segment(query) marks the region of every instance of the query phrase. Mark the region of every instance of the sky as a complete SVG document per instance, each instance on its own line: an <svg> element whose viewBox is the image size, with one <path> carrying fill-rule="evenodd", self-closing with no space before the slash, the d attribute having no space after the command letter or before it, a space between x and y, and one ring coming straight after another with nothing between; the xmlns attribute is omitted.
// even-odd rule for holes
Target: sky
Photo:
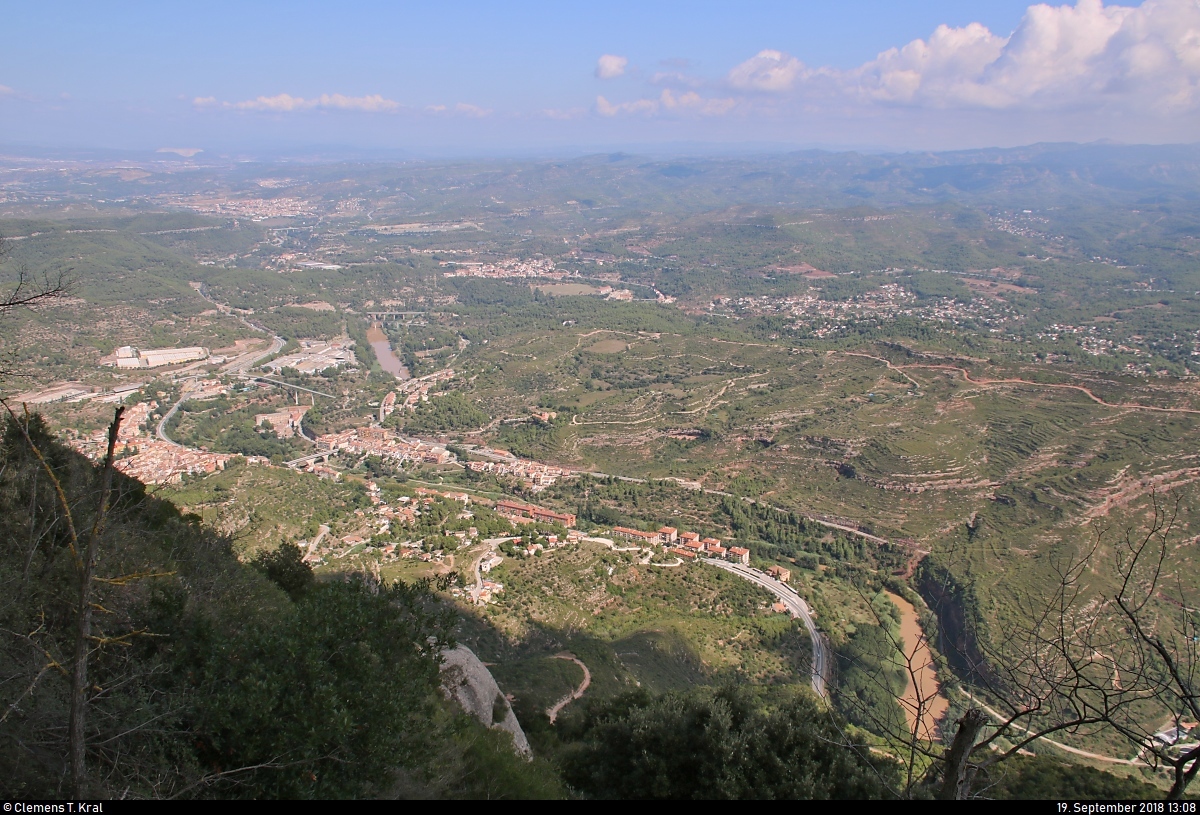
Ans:
<svg viewBox="0 0 1200 815"><path fill-rule="evenodd" d="M1058 6L999 0L791 0L787 2L504 2L302 2L108 3L43 1L9 7L0 57L0 146L291 151L326 146L422 153L501 154L682 145L698 149L759 149L765 146L905 150L934 150L1017 145L1043 141L1200 142L1200 0L1155 0L1119 5L1093 0Z"/></svg>

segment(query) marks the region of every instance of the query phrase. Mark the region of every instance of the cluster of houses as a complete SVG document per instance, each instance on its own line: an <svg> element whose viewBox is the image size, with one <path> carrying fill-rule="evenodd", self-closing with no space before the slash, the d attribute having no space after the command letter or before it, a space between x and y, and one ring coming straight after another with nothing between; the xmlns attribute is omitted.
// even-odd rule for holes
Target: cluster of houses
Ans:
<svg viewBox="0 0 1200 815"><path fill-rule="evenodd" d="M399 436L386 428L376 427L361 427L319 436L316 440L319 448L333 452L340 451L361 454L370 454L403 462L408 460L436 464L445 464L455 460L454 454L449 452L445 447Z"/></svg>
<svg viewBox="0 0 1200 815"><path fill-rule="evenodd" d="M612 534L614 538L621 538L636 541L648 547L663 546L670 552L685 560L694 560L698 557L718 558L749 565L750 550L742 547L725 547L720 540L709 537L702 538L697 532L679 532L676 528L664 526L655 531L645 531L621 526L613 527Z"/></svg>
<svg viewBox="0 0 1200 815"><path fill-rule="evenodd" d="M540 491L553 484L559 479L577 475L574 471L552 465L512 457L499 460L471 461L466 462L465 466L476 472L519 478L526 487L536 492Z"/></svg>
<svg viewBox="0 0 1200 815"><path fill-rule="evenodd" d="M505 516L519 523L528 523L540 521L550 523L558 523L569 529L575 527L577 519L575 515L570 513L560 513L538 507L509 500L498 500L494 508L497 513Z"/></svg>
<svg viewBox="0 0 1200 815"><path fill-rule="evenodd" d="M418 402L428 401L431 389L438 384L453 379L455 372L451 367L424 376L407 380L403 383L393 392L388 394L391 399L390 409L385 412L385 416L397 407L402 406L409 409L414 408Z"/></svg>
<svg viewBox="0 0 1200 815"><path fill-rule="evenodd" d="M432 504L440 497L462 503L464 508L457 518L468 519L474 515L466 508L471 498L465 493L418 488L416 497L400 496L392 505L386 502L378 485L373 481L366 481L368 497L372 504L370 510L356 509L353 514L362 520L358 531L339 538L330 538L324 544L325 536L318 536L312 543L302 542L308 547L305 561L311 565L320 565L330 558L339 559L360 551L377 551L371 543L374 536L387 534L394 525L411 525L422 513L422 509ZM423 541L388 542L377 548L383 563L405 558L442 562L444 552L423 552ZM478 538L478 530L472 527L467 530L447 533L464 541Z"/></svg>
<svg viewBox="0 0 1200 815"><path fill-rule="evenodd" d="M443 261L439 264L446 267L453 267L451 271L442 272L445 277L480 277L500 279L515 278L543 277L561 279L571 274L570 272L556 270L554 261L548 258L535 258L533 259L503 259L494 263Z"/></svg>
<svg viewBox="0 0 1200 815"><path fill-rule="evenodd" d="M277 412L256 414L255 419L256 428L265 424L273 429L279 438L290 438L302 433L302 424L305 413L309 410L310 406L306 405L287 406Z"/></svg>
<svg viewBox="0 0 1200 815"><path fill-rule="evenodd" d="M136 403L127 409L120 427L115 452L118 457L114 465L116 469L144 483L156 485L181 482L183 474L207 474L224 469L229 460L235 457L231 454L211 452L185 447L156 439L146 434L142 429L159 403L153 401ZM101 460L107 452L107 429L99 429L89 435L74 439L70 444L74 449L94 460ZM252 456L245 459L249 464L267 464L267 459Z"/></svg>

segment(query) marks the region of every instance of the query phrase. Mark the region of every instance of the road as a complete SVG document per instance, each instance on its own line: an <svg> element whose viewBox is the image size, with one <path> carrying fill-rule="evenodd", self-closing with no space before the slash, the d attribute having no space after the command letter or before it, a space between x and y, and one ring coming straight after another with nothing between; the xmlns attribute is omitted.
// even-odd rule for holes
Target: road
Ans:
<svg viewBox="0 0 1200 815"><path fill-rule="evenodd" d="M272 379L267 377L247 374L242 377L249 380L260 381L295 390L322 396L331 399L337 399L334 395L328 394L320 391L297 385Z"/></svg>
<svg viewBox="0 0 1200 815"><path fill-rule="evenodd" d="M1073 747L1042 735L1039 739L1053 745L1067 752L1102 762L1132 766L1151 766L1146 762L1139 758L1129 759L1118 758L1088 751ZM1008 720L1005 716L965 690L961 690L965 696L983 709L997 721L1001 723ZM1014 723L1010 727L1028 734L1033 734L1032 730Z"/></svg>
<svg viewBox="0 0 1200 815"><path fill-rule="evenodd" d="M161 440L173 446L181 448L184 446L167 437L165 430L166 426L178 410L181 405L188 397L188 393L183 393L179 399L160 420L157 426L156 431L157 437Z"/></svg>
<svg viewBox="0 0 1200 815"><path fill-rule="evenodd" d="M701 562L729 571L766 589L778 597L794 616L802 619L809 633L813 650L812 673L812 687L819 697L826 698L828 678L832 665L830 658L828 645L823 635L818 630L805 600L789 587L762 572L743 565L704 557Z"/></svg>
<svg viewBox="0 0 1200 815"><path fill-rule="evenodd" d="M881 545L890 544L887 539L863 531L850 526L827 521L808 515L799 515L804 519L827 528L836 529L841 531ZM679 483L680 479L674 477L654 479L647 479L608 474L597 471L581 473L597 479L605 479L609 478L624 482L643 484L653 481ZM780 513L787 513L795 511L774 506L743 495L740 499L747 504L759 505ZM733 493L709 488L702 488L698 490L704 494L722 497L737 497ZM470 452L486 455L476 450ZM503 460L497 456L490 456L498 460ZM513 458L504 460L517 460Z"/></svg>
<svg viewBox="0 0 1200 815"><path fill-rule="evenodd" d="M267 350L256 356L248 358L241 357L225 366L222 370L223 373L236 374L243 374L257 365L261 361L278 353L287 342L280 336L273 336L271 344ZM247 321L243 320L248 326L252 325Z"/></svg>
<svg viewBox="0 0 1200 815"><path fill-rule="evenodd" d="M481 565L483 557L488 553L486 546L484 550L475 561L473 568L475 579L475 583L470 592L472 604L477 604L479 599L480 592L482 591L482 578Z"/></svg>

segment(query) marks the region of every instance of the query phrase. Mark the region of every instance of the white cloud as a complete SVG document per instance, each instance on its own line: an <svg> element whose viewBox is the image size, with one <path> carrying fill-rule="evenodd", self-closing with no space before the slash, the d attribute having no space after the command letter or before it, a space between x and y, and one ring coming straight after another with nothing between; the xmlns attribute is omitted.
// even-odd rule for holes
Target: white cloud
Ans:
<svg viewBox="0 0 1200 815"><path fill-rule="evenodd" d="M691 90L679 95L665 88L657 99L644 98L629 102L617 103L610 102L603 96L598 96L596 102L596 110L600 115L608 117L636 114L648 115L662 112L699 114L709 116L723 115L735 107L736 100L729 98L706 98Z"/></svg>
<svg viewBox="0 0 1200 815"><path fill-rule="evenodd" d="M479 118L485 117L491 114L492 110L483 108L478 106L466 103L459 103L455 105L455 112L472 117Z"/></svg>
<svg viewBox="0 0 1200 815"><path fill-rule="evenodd" d="M791 89L796 80L809 74L802 61L776 50L762 50L755 56L732 69L728 77L729 83L738 89L775 92L785 91Z"/></svg>
<svg viewBox="0 0 1200 815"><path fill-rule="evenodd" d="M698 93L691 91L676 97L669 89L664 89L661 94L660 101L664 109L694 112L704 115L722 115L728 112L736 105L736 101L731 98L718 99L701 97Z"/></svg>
<svg viewBox="0 0 1200 815"><path fill-rule="evenodd" d="M393 112L402 107L396 102L385 98L377 94L359 97L348 97L341 94L330 95L324 94L317 101L317 107L368 112Z"/></svg>
<svg viewBox="0 0 1200 815"><path fill-rule="evenodd" d="M959 29L941 25L928 40L916 40L900 48L891 49L843 77L849 87L868 99L940 107L961 106L1003 109L1019 107L1042 108L1116 107L1129 110L1152 110L1164 106L1193 108L1200 104L1200 4L1194 0L1148 0L1137 8L1103 4L1101 0L1081 0L1074 6L1031 5L1011 37L999 37L977 22Z"/></svg>
<svg viewBox="0 0 1200 815"><path fill-rule="evenodd" d="M10 87L4 85L0 85L0 97L12 96L16 96L16 91Z"/></svg>
<svg viewBox="0 0 1200 815"><path fill-rule="evenodd" d="M385 98L378 94L359 97L353 97L340 94L325 94L312 98L295 97L285 92L274 96L260 96L255 99L232 103L219 101L214 97L196 97L193 101L194 106L200 108L220 107L235 110L283 113L298 112L318 109L352 111L374 113L398 111L401 107L399 103Z"/></svg>
<svg viewBox="0 0 1200 815"><path fill-rule="evenodd" d="M603 96L597 96L596 103L596 109L599 114L606 117L611 117L620 114L648 114L657 112L659 105L654 99L640 99L632 102L616 103L611 103Z"/></svg>
<svg viewBox="0 0 1200 815"><path fill-rule="evenodd" d="M596 77L603 79L611 79L623 76L629 61L627 57L615 55L606 54L601 56L598 60L595 72Z"/></svg>

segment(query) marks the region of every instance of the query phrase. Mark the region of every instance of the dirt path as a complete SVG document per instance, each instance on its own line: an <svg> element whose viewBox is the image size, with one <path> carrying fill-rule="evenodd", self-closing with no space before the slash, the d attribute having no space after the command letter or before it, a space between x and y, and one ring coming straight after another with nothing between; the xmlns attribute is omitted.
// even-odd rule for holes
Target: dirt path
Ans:
<svg viewBox="0 0 1200 815"><path fill-rule="evenodd" d="M1103 762L1133 766L1150 766L1145 762L1139 759L1122 759L1091 752L1072 747L1044 736L1039 738L1067 752ZM977 704L999 722L1005 722L1007 718L963 689L963 694ZM1012 728L1030 734L1034 731L1013 723Z"/></svg>
<svg viewBox="0 0 1200 815"><path fill-rule="evenodd" d="M904 709L910 730L916 727L919 738L933 741L936 734L937 723L945 716L950 703L941 693L932 658L914 606L902 597L890 592L884 592L901 612L901 637L905 646L904 656L910 663L912 668L904 694L899 701ZM917 723L917 712L923 707L921 721Z"/></svg>
<svg viewBox="0 0 1200 815"><path fill-rule="evenodd" d="M957 366L926 364L895 365L887 359L859 352L840 352L832 351L827 353L866 358L885 364L888 369L897 371L915 384L920 385L903 371L914 369L941 370L961 373L964 380L970 384L986 387L998 385L1015 384L1051 389L1072 390L1082 393L1096 403L1108 408L1138 410L1169 413L1200 414L1199 409L1148 406L1134 403L1115 403L1107 402L1085 386L1068 384L1038 382L1016 378L1006 379L975 379L964 369Z"/></svg>
<svg viewBox="0 0 1200 815"><path fill-rule="evenodd" d="M583 670L584 677L580 685L573 691L562 698L546 711L551 724L555 722L562 709L571 702L580 698L590 685L591 679L590 671L584 663L572 654L564 653L553 656L553 658L572 661Z"/></svg>

